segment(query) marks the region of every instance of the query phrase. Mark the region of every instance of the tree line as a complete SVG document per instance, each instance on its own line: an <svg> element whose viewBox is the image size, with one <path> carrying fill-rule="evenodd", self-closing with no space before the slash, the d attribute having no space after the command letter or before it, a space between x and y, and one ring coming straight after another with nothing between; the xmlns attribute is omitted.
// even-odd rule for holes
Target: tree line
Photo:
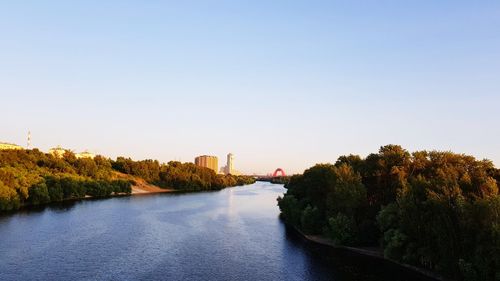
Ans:
<svg viewBox="0 0 500 281"><path fill-rule="evenodd" d="M34 148L34 150L0 150L0 211L16 210L23 206L44 204L66 200L83 198L87 196L98 197L106 197L115 194L131 194L132 182L117 178L113 173L110 160L98 155L94 159L86 158L77 159L74 154L68 151L61 157L56 157L50 154L45 154Z"/></svg>
<svg viewBox="0 0 500 281"><path fill-rule="evenodd" d="M166 164L161 164L155 160L132 161L130 158L118 157L117 160L112 162L113 169L120 172L140 177L152 184L165 188L174 188L180 190L190 191L217 190L227 187L249 184L256 182L253 177L247 176L222 175L216 173L212 170L207 168L198 166L192 163L183 163L175 161L171 161Z"/></svg>
<svg viewBox="0 0 500 281"><path fill-rule="evenodd" d="M32 150L0 150L0 211L16 210L23 206L44 204L66 200L83 198L87 196L98 197L106 197L119 194L131 194L134 180L125 180L119 173L123 173L142 178L148 182L162 187L190 191L221 189L225 187L248 184L254 181L251 177L218 175L206 168L198 167L190 163L170 162L166 165L154 160L132 161L131 159L120 157L115 161L98 155L94 159L88 158L76 158L72 152L68 151L60 158L34 149Z"/></svg>
<svg viewBox="0 0 500 281"><path fill-rule="evenodd" d="M333 164L319 164L307 170L301 175L292 176L286 185L287 193L277 201L285 221L307 234L317 234L327 236L338 245L363 246L381 246L387 258L426 268L458 280L500 280L500 197L498 191L500 172L490 160L477 160L471 156L449 152L421 151L410 153L398 145L387 145L365 158L355 155L342 156Z"/></svg>
<svg viewBox="0 0 500 281"><path fill-rule="evenodd" d="M271 179L271 183L278 184L287 184L289 182L290 178L290 176L280 176L278 177L272 177Z"/></svg>

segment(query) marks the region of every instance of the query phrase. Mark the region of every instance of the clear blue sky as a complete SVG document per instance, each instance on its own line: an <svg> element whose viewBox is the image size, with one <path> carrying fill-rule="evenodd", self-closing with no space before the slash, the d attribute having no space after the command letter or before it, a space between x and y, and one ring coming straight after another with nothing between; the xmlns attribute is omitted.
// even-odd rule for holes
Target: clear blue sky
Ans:
<svg viewBox="0 0 500 281"><path fill-rule="evenodd" d="M409 150L434 149L455 151L493 160L499 166L500 159L500 1L490 1L395 1L374 0L370 1L229 1L0 1L0 140L24 145L27 129L32 131L34 145L43 150L58 145L80 151L86 149L111 157L122 155L137 159L152 158L167 162L173 159L191 162L197 154L214 154L223 159L229 151L235 154L236 168L248 173L268 173L280 166L290 172L298 172L318 162L334 162L339 155L354 153L364 156L389 143L401 144Z"/></svg>

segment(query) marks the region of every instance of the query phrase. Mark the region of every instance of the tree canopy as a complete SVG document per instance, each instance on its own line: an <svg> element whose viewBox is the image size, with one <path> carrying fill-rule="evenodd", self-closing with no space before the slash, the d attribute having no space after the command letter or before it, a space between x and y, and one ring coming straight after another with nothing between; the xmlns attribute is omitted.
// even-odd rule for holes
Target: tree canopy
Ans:
<svg viewBox="0 0 500 281"><path fill-rule="evenodd" d="M309 234L320 234L328 236L336 243L342 245L372 246L378 244L383 247L385 255L389 258L424 267L461 280L500 280L500 200L498 187L500 171L488 160L478 160L471 156L449 152L421 151L410 153L398 145L388 145L380 148L379 152L371 154L364 158L355 155L341 156L335 164L319 164L307 170L301 175L293 176L286 185L287 193L278 202L282 217L290 224Z"/></svg>
<svg viewBox="0 0 500 281"><path fill-rule="evenodd" d="M171 162L167 164L161 164L155 160L134 161L129 158L119 157L114 161L101 156L93 158L76 158L72 152L66 151L62 157L58 157L35 150L0 150L0 211L15 210L23 206L43 204L65 200L82 198L86 196L99 197L106 197L117 194L131 194L133 182L120 177L120 173L127 174L141 178L150 183L162 187L189 191L206 190L215 190L230 186L248 184L254 181L253 177L216 175L211 169L196 166L190 163Z"/></svg>

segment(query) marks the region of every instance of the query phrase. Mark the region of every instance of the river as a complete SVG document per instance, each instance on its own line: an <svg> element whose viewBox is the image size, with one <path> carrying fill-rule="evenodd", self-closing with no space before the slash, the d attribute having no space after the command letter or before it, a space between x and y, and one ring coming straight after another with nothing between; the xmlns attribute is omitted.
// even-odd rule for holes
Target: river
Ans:
<svg viewBox="0 0 500 281"><path fill-rule="evenodd" d="M25 210L12 214L0 216L0 280L338 280L387 280L381 277L363 273L351 265L331 261L312 251L292 232L288 230L280 219L276 198L286 190L280 185L258 182L252 185L230 188L215 192L180 194L162 194L111 198L100 200L88 200L48 206L40 209Z"/></svg>

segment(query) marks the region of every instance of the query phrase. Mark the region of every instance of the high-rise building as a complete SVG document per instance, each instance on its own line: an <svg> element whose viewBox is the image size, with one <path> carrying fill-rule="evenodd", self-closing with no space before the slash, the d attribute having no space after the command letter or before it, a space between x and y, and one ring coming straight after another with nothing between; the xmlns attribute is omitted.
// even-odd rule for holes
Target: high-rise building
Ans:
<svg viewBox="0 0 500 281"><path fill-rule="evenodd" d="M221 173L223 173L227 175L229 174L234 175L240 175L240 172L234 169L234 155L231 153L230 152L227 156L227 165L221 168Z"/></svg>
<svg viewBox="0 0 500 281"><path fill-rule="evenodd" d="M234 158L233 154L231 153L230 152L227 156L227 166L226 166L227 168L228 174L233 174L234 168L233 162Z"/></svg>
<svg viewBox="0 0 500 281"><path fill-rule="evenodd" d="M210 169L217 173L218 169L218 158L215 156L203 155L195 158L195 163L197 166L209 168Z"/></svg>

